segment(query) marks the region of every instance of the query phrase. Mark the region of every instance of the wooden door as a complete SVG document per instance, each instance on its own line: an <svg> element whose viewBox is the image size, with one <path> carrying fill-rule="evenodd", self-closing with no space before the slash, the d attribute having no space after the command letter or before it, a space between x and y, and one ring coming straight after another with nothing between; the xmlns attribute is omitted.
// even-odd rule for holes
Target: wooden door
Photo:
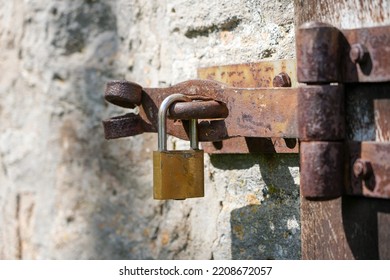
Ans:
<svg viewBox="0 0 390 280"><path fill-rule="evenodd" d="M348 196L344 196L336 199L320 201L312 201L301 197L302 259L390 259L390 200ZM306 21L316 21L327 22L338 28L345 29L350 29L374 26L390 25L390 1L372 0L361 1L335 0L322 1L318 0L313 1L295 0L296 28ZM368 94L359 98L366 98L353 104L358 107L350 107L349 116L355 116L359 112L363 112L364 117L354 119L355 125L347 127L347 140L389 142L390 136L390 81L381 84L386 90L387 97L383 98L383 93L378 99L378 93Z"/></svg>

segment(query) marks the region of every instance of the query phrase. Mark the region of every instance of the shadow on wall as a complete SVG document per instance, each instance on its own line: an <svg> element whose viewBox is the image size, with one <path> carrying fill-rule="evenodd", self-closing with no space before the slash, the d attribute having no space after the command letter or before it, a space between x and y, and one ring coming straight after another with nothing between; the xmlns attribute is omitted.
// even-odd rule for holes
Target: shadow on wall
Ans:
<svg viewBox="0 0 390 280"><path fill-rule="evenodd" d="M64 212L69 213L64 222L55 229L72 242L63 241L47 254L62 259L124 259L130 257L127 248L131 248L134 241L125 235L126 225L130 224L132 205L125 202L128 184L134 184L133 176L130 171L134 167L121 162L121 157L129 156L127 147L123 141L114 143L105 141L101 122L107 111L116 109L107 105L103 98L106 81L122 77L122 73L116 67L115 61L120 41L117 31L117 18L110 5L102 1L81 1L68 7L53 8L52 13L56 23L51 25L56 30L52 45L58 50L60 58L66 57L68 61L60 70L69 74L69 81L57 74L54 75L54 84L65 84L64 88L53 88L52 92L63 91L64 100L55 100L55 106L60 107L63 103L75 105L57 117L57 122L61 125L60 134L63 150L62 158L58 168L64 172L57 177L58 184L57 188ZM76 60L72 55L77 53Z"/></svg>
<svg viewBox="0 0 390 280"><path fill-rule="evenodd" d="M289 167L299 167L299 156L294 154L273 154L271 155L215 155L211 156L211 161L214 166L218 168L227 170L238 169L246 169L258 163L262 179L267 186L263 189L263 193L265 200L259 205L250 205L236 209L231 212L230 222L231 226L231 249L232 259L301 259L299 187L295 183Z"/></svg>
<svg viewBox="0 0 390 280"><path fill-rule="evenodd" d="M342 215L343 225L348 244L355 259L375 259L390 259L390 250L389 246L383 246L389 238L390 226L390 216L388 204L388 201L380 199L346 196L342 198Z"/></svg>

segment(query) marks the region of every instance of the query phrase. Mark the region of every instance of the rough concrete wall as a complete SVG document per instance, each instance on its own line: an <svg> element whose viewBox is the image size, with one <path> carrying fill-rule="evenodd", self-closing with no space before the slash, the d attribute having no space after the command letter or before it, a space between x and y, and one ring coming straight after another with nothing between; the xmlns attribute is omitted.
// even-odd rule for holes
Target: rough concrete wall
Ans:
<svg viewBox="0 0 390 280"><path fill-rule="evenodd" d="M126 139L105 141L101 124L102 119L123 113L121 109L106 103L102 97L107 80L125 78L146 86L167 86L196 77L197 67L294 57L293 5L291 0L270 1L235 0L231 1L186 1L174 0L152 1L123 0L45 1L1 1L0 12L0 165L0 258L11 259L226 259L300 259L299 197L298 190L298 155L262 156L234 155L206 156L205 165L206 197L182 201L152 201L151 152L157 144L156 135L143 135ZM170 145L182 146L188 144L172 139Z"/></svg>

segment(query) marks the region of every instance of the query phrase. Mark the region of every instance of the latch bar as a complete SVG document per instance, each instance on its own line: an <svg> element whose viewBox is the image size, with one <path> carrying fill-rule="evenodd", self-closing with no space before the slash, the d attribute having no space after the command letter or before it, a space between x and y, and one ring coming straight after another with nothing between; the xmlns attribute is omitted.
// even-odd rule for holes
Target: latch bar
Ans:
<svg viewBox="0 0 390 280"><path fill-rule="evenodd" d="M226 84L232 87L251 88L257 88L286 87L297 88L298 85L296 71L296 59L284 59L273 61L264 61L253 63L236 64L206 67L198 69L198 77L202 79L215 80ZM266 138L262 137L236 137L215 142L203 142L202 146L206 153L213 154L235 154L258 153L299 153L299 147L296 133L292 138L270 137ZM292 109L294 110L295 103L291 103ZM290 100L286 100L286 105ZM291 128L295 129L296 125Z"/></svg>
<svg viewBox="0 0 390 280"><path fill-rule="evenodd" d="M297 121L297 96L298 90L293 88L234 88L218 82L203 80L191 80L166 88L143 88L142 90L138 115L133 114L108 120L103 122L105 130L106 138L110 139L141 134L145 132L157 132L157 114L159 106L164 98L174 93L181 93L190 97L194 100L201 100L219 102L226 105L228 112L224 119L199 121L199 141L219 141L235 137L273 137L296 138L298 134ZM174 120L167 120L167 133L176 137L188 140L188 124L183 125ZM123 126L120 122L125 122L134 128L123 133L112 133L112 130ZM106 100L112 100L115 92L107 89ZM217 118L224 117L218 112ZM134 92L130 91L127 95L131 96ZM175 110L176 114L180 114L179 110ZM121 92L123 100L125 95ZM131 104L126 104L129 108Z"/></svg>

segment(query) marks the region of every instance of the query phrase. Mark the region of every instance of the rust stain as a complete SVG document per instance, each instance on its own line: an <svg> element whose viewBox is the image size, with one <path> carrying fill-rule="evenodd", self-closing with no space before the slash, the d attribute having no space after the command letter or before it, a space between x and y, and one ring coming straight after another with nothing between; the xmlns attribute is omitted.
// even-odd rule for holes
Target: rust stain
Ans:
<svg viewBox="0 0 390 280"><path fill-rule="evenodd" d="M258 87L272 87L272 81L275 75L281 72L285 72L291 77L292 87L297 87L296 70L296 59L288 59L286 60L270 61L254 63L227 65L215 67L202 68L198 69L198 77L201 79L211 79L220 81L232 86L239 84L243 87L253 88ZM230 78L225 77L221 74L227 72ZM218 77L223 78L221 81Z"/></svg>
<svg viewBox="0 0 390 280"><path fill-rule="evenodd" d="M342 142L309 141L311 142L302 142L300 147L301 151L300 164L301 169L300 186L302 196L309 198L320 198L324 199L335 198L341 196L343 192L343 154L344 146Z"/></svg>
<svg viewBox="0 0 390 280"><path fill-rule="evenodd" d="M165 230L163 233L162 231L161 238L161 245L164 246L168 245L168 244L170 240L169 232L168 234Z"/></svg>

